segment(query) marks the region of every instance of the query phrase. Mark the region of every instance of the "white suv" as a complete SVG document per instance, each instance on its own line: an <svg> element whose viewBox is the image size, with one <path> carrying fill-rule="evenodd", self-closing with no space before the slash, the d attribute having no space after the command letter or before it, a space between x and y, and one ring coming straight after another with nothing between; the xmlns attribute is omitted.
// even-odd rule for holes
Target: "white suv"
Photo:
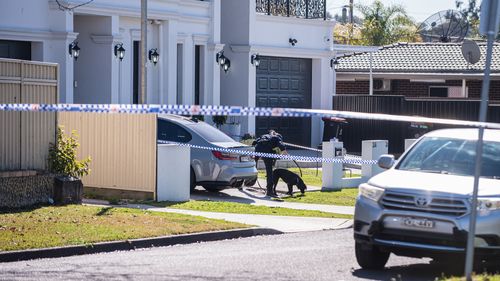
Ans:
<svg viewBox="0 0 500 281"><path fill-rule="evenodd" d="M398 255L416 257L447 258L451 256L464 257L471 207L471 199L474 178L476 146L478 133L478 129L448 129L430 132L418 140L396 163L393 156L387 155L379 158L379 166L388 170L370 179L368 183L360 185L355 211L354 234L357 261L361 267L369 269L379 269L384 267L391 253ZM485 130L481 178L479 188L479 204L475 242L476 254L500 259L500 130Z"/></svg>

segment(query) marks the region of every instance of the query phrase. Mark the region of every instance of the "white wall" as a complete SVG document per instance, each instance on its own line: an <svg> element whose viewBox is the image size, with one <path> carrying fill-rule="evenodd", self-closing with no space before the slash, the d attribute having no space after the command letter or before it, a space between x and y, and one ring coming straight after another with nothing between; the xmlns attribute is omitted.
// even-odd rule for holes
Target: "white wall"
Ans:
<svg viewBox="0 0 500 281"><path fill-rule="evenodd" d="M231 68L227 74L221 72L221 104L233 105L256 106L256 69L250 62L251 54L258 54L265 56L288 57L312 59L312 108L332 109L333 81L333 72L329 65L332 54L333 44L332 35L335 22L321 19L301 19L292 17L272 16L255 13L256 5L255 1L239 0L222 0L222 41L225 45L224 53L231 61ZM313 118L311 142L313 146L321 144L322 123L319 118ZM255 118L246 118L242 125L242 133L255 133ZM289 38L295 39L299 42L294 46L289 45Z"/></svg>
<svg viewBox="0 0 500 281"><path fill-rule="evenodd" d="M74 79L77 83L77 87L74 90L74 102L79 103L97 104L101 103L106 104L112 102L112 76L113 53L111 33L111 17L97 16L89 16L77 15L74 19L74 27L79 33L77 40L81 49L79 58L74 64Z"/></svg>
<svg viewBox="0 0 500 281"><path fill-rule="evenodd" d="M15 1L2 1L0 12L0 39L26 41L34 42L32 51L34 59L51 62L60 63L60 102L73 102L73 59L69 57L68 46L77 36L73 28L73 18L82 20L86 16L107 17L111 22L89 22L90 27L79 23L75 29L84 32L79 40L81 49L81 56L77 62L77 69L81 70L77 79L78 87L75 93L79 102L118 103L132 103L132 68L133 40L140 36L140 0L96 0L89 4L78 8L74 12L60 11L54 0L17 0ZM148 49L157 48L160 55L160 63L155 67L148 65L148 103L173 103L176 95L176 65L174 59L177 55L176 45L179 35L187 36L194 44L205 46L207 51L204 63L205 97L205 102L220 102L220 83L215 61L208 56L215 57L215 52L220 50L220 0L201 1L197 0L148 0L148 18L155 21L148 28ZM119 42L123 42L126 52L123 62L119 63L114 59L112 47ZM88 37L90 33L109 36L104 47L98 48L92 45ZM194 95L193 88L188 85L184 94L188 99ZM186 67L186 73L194 73L194 65ZM92 80L95 85L84 85L83 81ZM186 56L194 56L194 52L188 52ZM183 83L192 83L187 77ZM193 57L185 57L189 61L194 61ZM92 64L95 73L89 72ZM74 4L82 1L70 1Z"/></svg>

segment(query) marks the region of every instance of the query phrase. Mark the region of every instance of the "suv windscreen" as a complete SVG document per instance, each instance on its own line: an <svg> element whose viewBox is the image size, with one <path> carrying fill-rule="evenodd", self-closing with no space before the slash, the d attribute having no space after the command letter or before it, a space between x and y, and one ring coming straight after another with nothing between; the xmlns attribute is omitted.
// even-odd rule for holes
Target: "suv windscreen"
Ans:
<svg viewBox="0 0 500 281"><path fill-rule="evenodd" d="M475 167L476 141L447 138L425 137L400 161L396 169L403 170L420 171L424 172L472 176L474 175ZM500 142L489 142L484 142L482 164L482 177L500 179Z"/></svg>
<svg viewBox="0 0 500 281"><path fill-rule="evenodd" d="M193 124L189 127L207 141L210 142L234 142L234 140L219 130L203 122Z"/></svg>

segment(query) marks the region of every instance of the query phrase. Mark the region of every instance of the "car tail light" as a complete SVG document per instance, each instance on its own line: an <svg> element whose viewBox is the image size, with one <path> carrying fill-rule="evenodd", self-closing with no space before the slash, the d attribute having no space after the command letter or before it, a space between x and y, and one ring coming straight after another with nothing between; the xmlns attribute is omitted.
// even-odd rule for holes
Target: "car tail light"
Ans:
<svg viewBox="0 0 500 281"><path fill-rule="evenodd" d="M217 159L222 160L236 160L237 158L236 156L229 153L222 152L218 151L212 151L212 153Z"/></svg>

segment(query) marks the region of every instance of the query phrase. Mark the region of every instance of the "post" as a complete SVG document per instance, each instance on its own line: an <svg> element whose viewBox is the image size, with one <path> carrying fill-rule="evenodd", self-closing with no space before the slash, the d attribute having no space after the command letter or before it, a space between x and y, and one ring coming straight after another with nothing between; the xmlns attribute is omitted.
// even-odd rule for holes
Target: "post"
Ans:
<svg viewBox="0 0 500 281"><path fill-rule="evenodd" d="M270 15L271 13L271 4L270 0L267 0L267 14Z"/></svg>
<svg viewBox="0 0 500 281"><path fill-rule="evenodd" d="M350 10L349 9L350 23L352 26L353 22L353 0L350 0L349 8Z"/></svg>
<svg viewBox="0 0 500 281"><path fill-rule="evenodd" d="M326 5L326 3L327 5L326 0L323 0L323 6L324 20L328 19L327 18L327 12Z"/></svg>
<svg viewBox="0 0 500 281"><path fill-rule="evenodd" d="M287 0L287 17L290 17L290 0Z"/></svg>
<svg viewBox="0 0 500 281"><path fill-rule="evenodd" d="M306 15L305 16L307 20L309 17L309 0L306 0Z"/></svg>
<svg viewBox="0 0 500 281"><path fill-rule="evenodd" d="M370 52L370 68L369 77L370 81L369 82L369 95L372 96L373 94L373 52Z"/></svg>
<svg viewBox="0 0 500 281"><path fill-rule="evenodd" d="M490 84L490 75L493 45L496 34L498 31L498 26L499 22L498 15L500 8L499 0L486 0L482 2L481 12L481 23L480 30L483 34L486 33L488 41L482 90L481 95L481 101L479 117L479 122L485 122L487 118L488 97ZM479 185L479 179L481 174L482 162L484 127L479 127L478 138L476 149L475 172L473 190L471 211L467 244L465 271L467 281L472 281L472 276L474 257L476 225L477 211L477 201Z"/></svg>
<svg viewBox="0 0 500 281"><path fill-rule="evenodd" d="M141 50L141 87L139 104L146 104L147 87L146 82L147 84L147 71L146 67L147 55L147 0L141 0L141 44L140 42Z"/></svg>

